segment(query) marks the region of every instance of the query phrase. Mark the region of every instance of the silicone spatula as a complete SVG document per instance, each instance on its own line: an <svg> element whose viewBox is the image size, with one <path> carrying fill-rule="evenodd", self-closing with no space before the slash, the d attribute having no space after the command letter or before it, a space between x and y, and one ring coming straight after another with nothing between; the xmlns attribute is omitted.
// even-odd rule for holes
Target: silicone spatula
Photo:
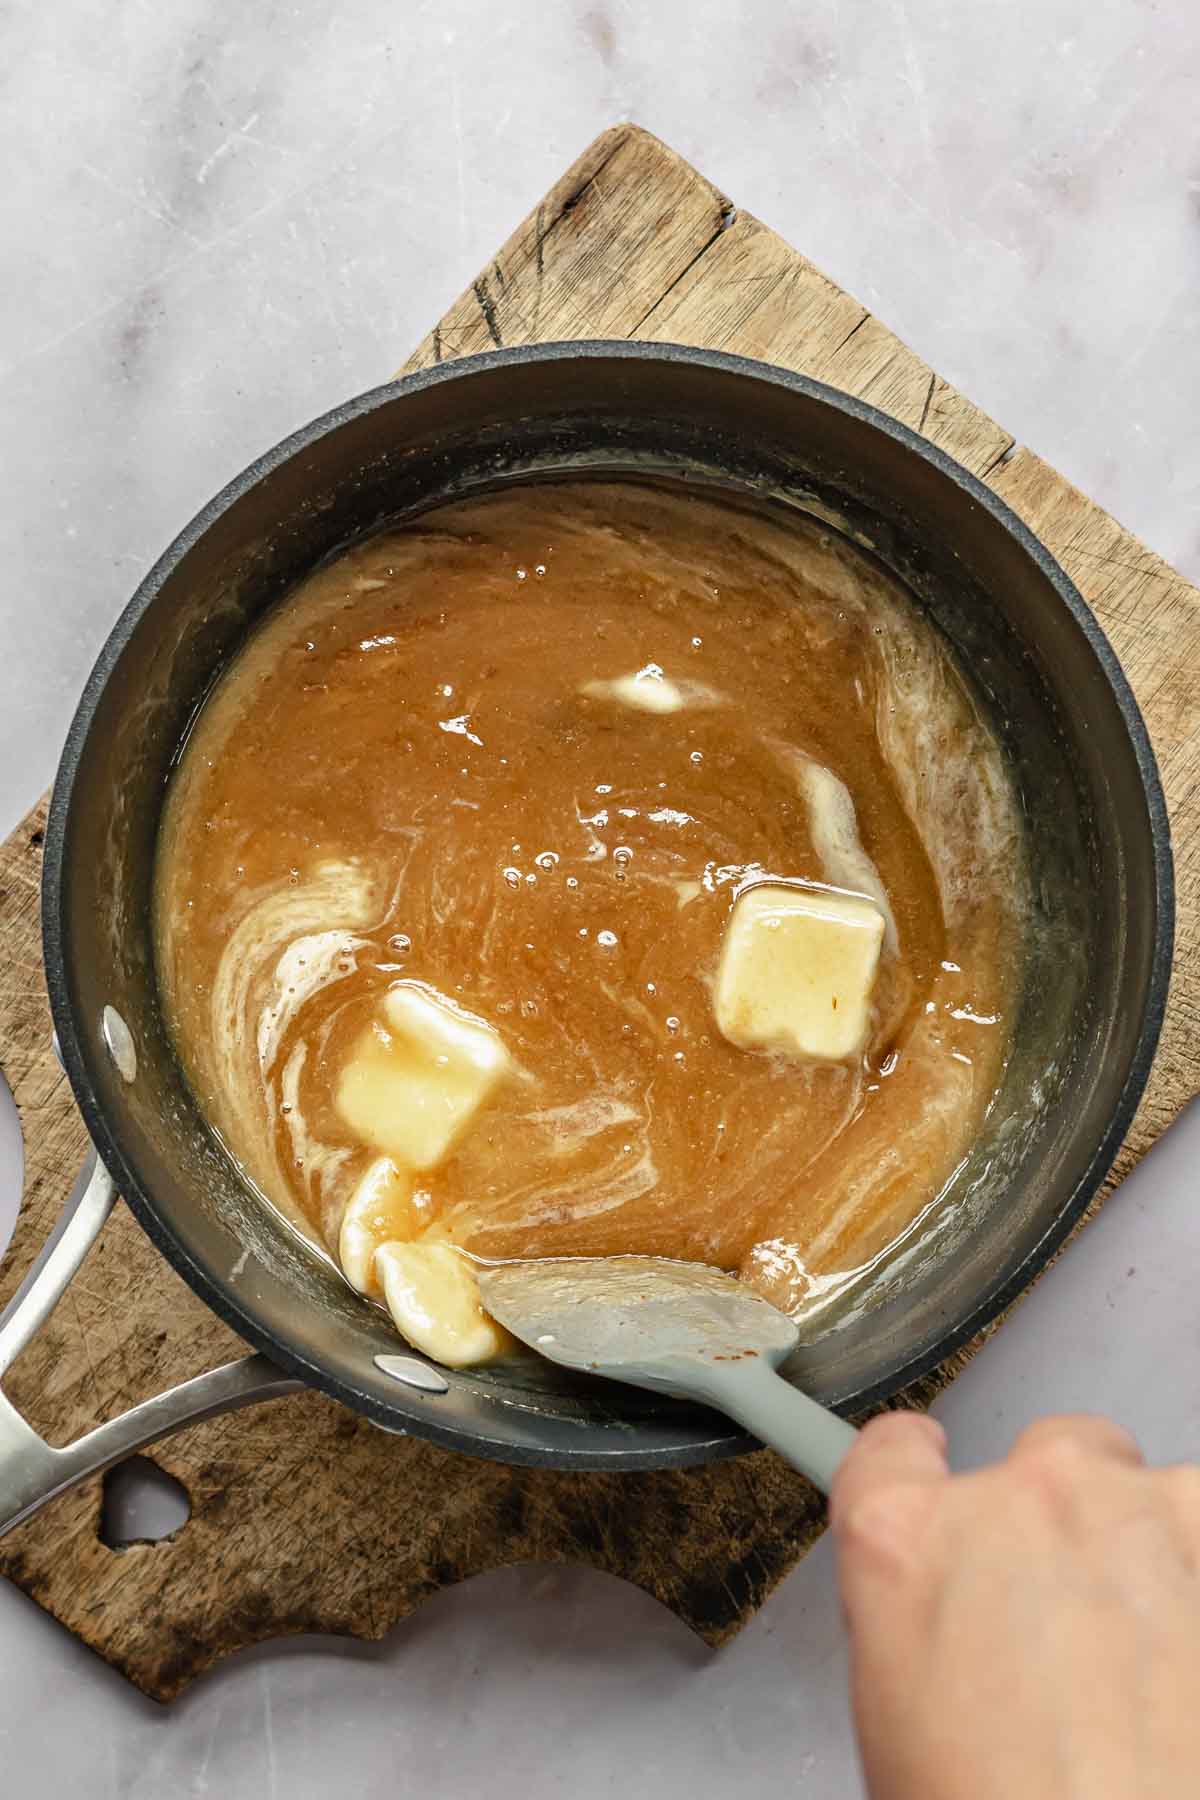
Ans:
<svg viewBox="0 0 1200 1800"><path fill-rule="evenodd" d="M705 1265L640 1255L606 1258L568 1258L498 1264L476 1268L485 1308L515 1336L554 1363L674 1396L698 1400L727 1414L779 1453L825 1492L857 1434L851 1426L794 1387L777 1370L798 1344L798 1329L791 1319L729 1275Z"/></svg>

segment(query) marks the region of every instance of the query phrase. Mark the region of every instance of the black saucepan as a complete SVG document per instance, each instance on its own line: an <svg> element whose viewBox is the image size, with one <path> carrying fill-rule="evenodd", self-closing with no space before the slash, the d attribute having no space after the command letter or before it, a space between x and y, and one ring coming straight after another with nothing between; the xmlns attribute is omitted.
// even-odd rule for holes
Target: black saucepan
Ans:
<svg viewBox="0 0 1200 1800"><path fill-rule="evenodd" d="M923 1250L892 1270L862 1308L804 1352L796 1375L815 1396L851 1413L898 1391L982 1328L1037 1275L1078 1218L1111 1163L1147 1077L1165 1003L1172 939L1172 873L1166 813L1150 746L1129 686L1093 616L1058 564L984 485L911 432L870 407L806 379L730 356L671 346L588 341L509 350L435 368L350 401L258 459L187 527L139 588L100 655L72 725L57 779L45 849L45 962L62 1059L99 1155L147 1233L194 1289L281 1373L254 1359L255 1392L311 1383L386 1426L515 1463L630 1469L704 1462L751 1446L729 1423L697 1409L533 1366L439 1374L401 1355L398 1377L376 1361L402 1352L385 1319L364 1305L250 1195L210 1133L178 1066L160 1016L150 934L151 871L164 786L197 708L255 620L314 565L365 532L449 498L525 477L629 471L736 489L826 520L897 572L952 642L997 724L1018 775L1035 876L1036 929L1010 1068L960 1188L967 1196ZM253 1397L249 1376L215 1393L210 1376L187 1406L144 1420L119 1448L223 1403Z"/></svg>

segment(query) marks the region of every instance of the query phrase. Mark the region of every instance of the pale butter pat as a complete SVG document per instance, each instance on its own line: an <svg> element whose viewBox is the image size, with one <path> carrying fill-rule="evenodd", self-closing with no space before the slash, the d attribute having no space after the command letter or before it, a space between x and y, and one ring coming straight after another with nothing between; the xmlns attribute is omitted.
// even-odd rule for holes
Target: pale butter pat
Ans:
<svg viewBox="0 0 1200 1800"><path fill-rule="evenodd" d="M586 683L581 691L591 698L611 699L625 706L652 713L665 714L682 710L686 703L682 690L666 676L659 665L651 663L639 671L610 680L594 680Z"/></svg>
<svg viewBox="0 0 1200 1800"><path fill-rule="evenodd" d="M387 991L381 1017L359 1040L342 1072L335 1097L338 1113L353 1133L405 1169L427 1170L442 1162L512 1065L504 1044L491 1028L414 983L399 983Z"/></svg>
<svg viewBox="0 0 1200 1800"><path fill-rule="evenodd" d="M411 1175L397 1167L389 1157L381 1156L372 1161L348 1201L341 1224L338 1248L339 1261L347 1280L361 1294L376 1294L379 1290L373 1267L375 1252L384 1242L412 1236L417 1226L412 1205L413 1184Z"/></svg>
<svg viewBox="0 0 1200 1800"><path fill-rule="evenodd" d="M483 1311L477 1280L467 1259L452 1244L437 1241L418 1243L385 1243L375 1253L375 1272L381 1284L388 1309L399 1332L415 1348L448 1367L464 1367L492 1359L508 1346L507 1334Z"/></svg>
<svg viewBox="0 0 1200 1800"><path fill-rule="evenodd" d="M860 1052L867 1033L870 1000L886 923L874 902L859 896L765 884L747 890L735 903L725 935L716 980L714 1003L717 1025L726 1038L740 1048L782 1052L804 1058L839 1061Z"/></svg>

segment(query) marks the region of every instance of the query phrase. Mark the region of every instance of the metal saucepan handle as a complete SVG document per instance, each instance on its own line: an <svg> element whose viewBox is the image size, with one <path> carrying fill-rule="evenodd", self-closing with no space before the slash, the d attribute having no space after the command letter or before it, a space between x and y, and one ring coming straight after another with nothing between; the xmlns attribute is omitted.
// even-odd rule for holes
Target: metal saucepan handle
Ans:
<svg viewBox="0 0 1200 1800"><path fill-rule="evenodd" d="M0 1391L0 1536L23 1521L51 1499L155 1441L212 1416L298 1390L305 1384L282 1373L262 1355L251 1354L194 1378L149 1399L60 1449L47 1444ZM0 1378L49 1316L102 1229L117 1199L110 1174L97 1156L92 1174L52 1247L30 1273L0 1323Z"/></svg>

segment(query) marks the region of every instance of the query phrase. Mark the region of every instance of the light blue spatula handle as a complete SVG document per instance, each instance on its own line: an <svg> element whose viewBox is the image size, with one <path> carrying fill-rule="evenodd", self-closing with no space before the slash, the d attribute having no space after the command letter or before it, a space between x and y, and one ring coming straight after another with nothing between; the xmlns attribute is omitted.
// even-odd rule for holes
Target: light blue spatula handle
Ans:
<svg viewBox="0 0 1200 1800"><path fill-rule="evenodd" d="M761 1357L749 1357L726 1363L707 1363L705 1383L706 1396L719 1408L776 1451L827 1495L836 1471L858 1436L853 1427L786 1381Z"/></svg>

